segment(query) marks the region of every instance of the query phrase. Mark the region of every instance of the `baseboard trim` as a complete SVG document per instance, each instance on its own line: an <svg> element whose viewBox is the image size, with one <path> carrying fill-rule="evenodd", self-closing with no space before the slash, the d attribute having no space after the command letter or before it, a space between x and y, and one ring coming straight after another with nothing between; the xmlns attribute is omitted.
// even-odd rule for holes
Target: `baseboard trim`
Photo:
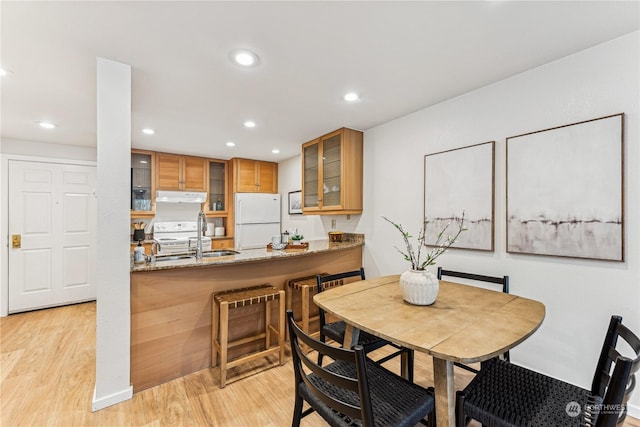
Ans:
<svg viewBox="0 0 640 427"><path fill-rule="evenodd" d="M133 395L133 387L129 386L128 388L119 392L100 398L96 398L96 391L94 386L94 389L92 404L92 412L94 412L124 401L131 399Z"/></svg>
<svg viewBox="0 0 640 427"><path fill-rule="evenodd" d="M631 404L627 404L627 407L628 415L634 418L639 419L640 419L640 406L635 405Z"/></svg>

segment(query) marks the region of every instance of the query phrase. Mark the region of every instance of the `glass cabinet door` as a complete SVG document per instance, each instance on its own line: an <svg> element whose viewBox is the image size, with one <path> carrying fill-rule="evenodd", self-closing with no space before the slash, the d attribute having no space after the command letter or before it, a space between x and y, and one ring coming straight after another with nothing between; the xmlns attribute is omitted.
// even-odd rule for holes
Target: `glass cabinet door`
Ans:
<svg viewBox="0 0 640 427"><path fill-rule="evenodd" d="M142 212L152 212L152 167L153 161L151 153L137 152L132 152L131 157L131 211Z"/></svg>
<svg viewBox="0 0 640 427"><path fill-rule="evenodd" d="M315 215L362 214L362 199L363 151L363 133L352 129L342 128L302 144L303 202L303 213Z"/></svg>
<svg viewBox="0 0 640 427"><path fill-rule="evenodd" d="M322 192L323 190L322 203L323 207L330 206L341 206L341 133L324 140L322 148L323 168L323 175Z"/></svg>
<svg viewBox="0 0 640 427"><path fill-rule="evenodd" d="M226 200L226 163L210 161L209 164L209 192L208 211L227 211Z"/></svg>
<svg viewBox="0 0 640 427"><path fill-rule="evenodd" d="M318 192L319 186L319 169L318 165L319 159L319 143L314 143L303 148L304 187L303 202L303 207L308 208L315 208L319 207L319 196Z"/></svg>

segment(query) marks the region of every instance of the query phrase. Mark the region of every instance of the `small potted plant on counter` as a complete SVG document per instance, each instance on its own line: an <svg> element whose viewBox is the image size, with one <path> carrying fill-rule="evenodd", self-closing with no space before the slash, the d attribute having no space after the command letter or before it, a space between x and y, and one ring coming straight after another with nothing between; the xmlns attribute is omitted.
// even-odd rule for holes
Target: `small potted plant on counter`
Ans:
<svg viewBox="0 0 640 427"><path fill-rule="evenodd" d="M292 240L294 245L299 245L303 243L304 236L299 234L296 232L292 235L291 240Z"/></svg>

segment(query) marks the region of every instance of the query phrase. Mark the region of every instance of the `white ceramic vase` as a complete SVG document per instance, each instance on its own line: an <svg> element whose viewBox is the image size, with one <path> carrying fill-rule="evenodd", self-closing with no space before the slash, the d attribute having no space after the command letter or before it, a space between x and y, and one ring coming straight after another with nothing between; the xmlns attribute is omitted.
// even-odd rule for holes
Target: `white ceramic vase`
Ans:
<svg viewBox="0 0 640 427"><path fill-rule="evenodd" d="M435 275L429 270L406 270L400 277L400 285L403 298L406 302L416 305L430 305L435 302L439 291L439 281Z"/></svg>

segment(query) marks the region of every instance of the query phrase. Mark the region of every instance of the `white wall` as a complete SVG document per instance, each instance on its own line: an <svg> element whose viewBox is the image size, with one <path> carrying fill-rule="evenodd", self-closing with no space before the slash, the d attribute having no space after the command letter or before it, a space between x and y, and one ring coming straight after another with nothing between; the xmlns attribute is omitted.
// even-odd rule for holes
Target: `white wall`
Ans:
<svg viewBox="0 0 640 427"><path fill-rule="evenodd" d="M7 254L0 257L0 317L8 316L8 279L5 279L5 274L7 271L8 265L8 185L7 180L4 175L8 168L5 164L4 156L2 156L2 152L4 144L0 138L0 247L7 248L3 253Z"/></svg>
<svg viewBox="0 0 640 427"><path fill-rule="evenodd" d="M3 139L0 151L3 154L11 154L28 156L47 157L78 160L96 161L96 147L74 146L70 145L11 139Z"/></svg>
<svg viewBox="0 0 640 427"><path fill-rule="evenodd" d="M281 195L282 206L281 211L282 222L281 227L282 231L297 229L299 234L304 235L306 239L310 240L321 239L325 235L323 225L319 216L288 215L288 192L301 190L301 157L298 156L278 163L278 173L279 191Z"/></svg>
<svg viewBox="0 0 640 427"><path fill-rule="evenodd" d="M559 60L366 131L365 136L365 208L357 230L366 234L365 268L369 277L400 273L408 266L395 251L392 245L403 245L399 233L381 219L382 214L417 232L423 213L423 155L491 140L496 140L496 156L495 253L451 249L437 262L449 268L495 275L509 274L512 293L542 301L546 307L546 317L539 331L511 352L514 361L585 387L589 387L610 314L621 314L628 326L640 334L640 152L639 119L640 69L639 65L640 31ZM599 117L625 112L625 263L507 254L505 246L505 137ZM640 393L635 393L630 411L636 417L640 416Z"/></svg>
<svg viewBox="0 0 640 427"><path fill-rule="evenodd" d="M97 281L96 348L96 381L92 405L92 410L98 410L130 398L134 392L130 383L130 260L129 256L130 228L131 107L131 66L97 57L97 140L98 246Z"/></svg>

